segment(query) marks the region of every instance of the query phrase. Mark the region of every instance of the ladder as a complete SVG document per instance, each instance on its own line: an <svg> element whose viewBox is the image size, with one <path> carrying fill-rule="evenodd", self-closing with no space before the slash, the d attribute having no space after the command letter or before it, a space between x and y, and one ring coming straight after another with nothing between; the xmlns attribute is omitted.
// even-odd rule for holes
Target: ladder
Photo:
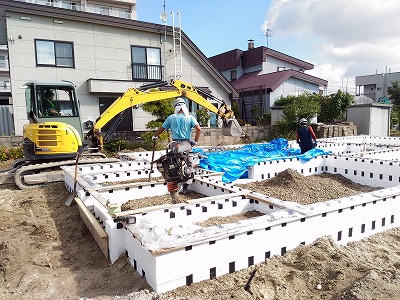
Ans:
<svg viewBox="0 0 400 300"><path fill-rule="evenodd" d="M181 79L182 75L182 46L181 41L182 43L181 34L181 23L180 12L176 13L176 17L178 21L178 25L176 27L175 22L175 16L174 12L171 12L172 21L173 35L173 44L174 66L174 78L177 79Z"/></svg>

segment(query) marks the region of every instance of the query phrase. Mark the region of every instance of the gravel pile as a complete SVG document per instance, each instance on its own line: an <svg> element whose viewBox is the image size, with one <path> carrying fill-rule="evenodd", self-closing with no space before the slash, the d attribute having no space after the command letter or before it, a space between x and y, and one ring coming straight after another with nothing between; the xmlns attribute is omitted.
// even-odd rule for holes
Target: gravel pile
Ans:
<svg viewBox="0 0 400 300"><path fill-rule="evenodd" d="M282 200L296 202L300 204L306 205L319 202L346 197L362 193L370 192L382 188L376 188L355 183L339 174L324 173L317 175L305 176L300 174L294 170L290 168L279 173L273 178L262 181L243 184L238 184L238 186L247 189Z"/></svg>

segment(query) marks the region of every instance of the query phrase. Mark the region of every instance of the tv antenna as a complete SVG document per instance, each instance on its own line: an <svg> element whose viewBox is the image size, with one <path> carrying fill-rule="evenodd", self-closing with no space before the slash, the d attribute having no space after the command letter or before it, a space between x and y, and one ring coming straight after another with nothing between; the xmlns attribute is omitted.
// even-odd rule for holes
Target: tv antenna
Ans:
<svg viewBox="0 0 400 300"><path fill-rule="evenodd" d="M163 23L164 26L168 25L167 24L167 20L168 16L165 10L166 5L165 4L165 0L163 2L163 11L160 15L160 18Z"/></svg>
<svg viewBox="0 0 400 300"><path fill-rule="evenodd" d="M268 49L268 43L269 37L271 37L275 34L270 30L272 29L267 28L263 35L266 37L266 46Z"/></svg>

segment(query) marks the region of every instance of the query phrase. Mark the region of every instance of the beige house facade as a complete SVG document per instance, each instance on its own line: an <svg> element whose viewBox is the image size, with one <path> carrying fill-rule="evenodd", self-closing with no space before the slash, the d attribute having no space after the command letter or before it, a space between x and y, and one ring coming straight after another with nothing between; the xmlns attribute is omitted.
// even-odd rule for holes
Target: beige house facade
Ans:
<svg viewBox="0 0 400 300"><path fill-rule="evenodd" d="M67 1L71 6L65 8L60 2L44 1L49 4L20 1L4 0L0 2L0 49L6 49L7 56L6 63L9 69L8 78L6 71L3 81L8 81L14 121L15 135L22 135L24 124L28 123L23 85L30 80L53 81L67 80L75 84L80 104L82 122L95 121L106 107L129 88L135 88L146 84L178 78L195 86L206 89L214 96L223 100L230 105L232 99L237 98L238 94L229 82L208 60L180 27L136 21L135 1L125 1L125 15L117 16L110 10L91 12L80 7L94 7L89 1ZM131 109L128 123L124 125L129 131L146 131L146 123L154 117L137 107ZM122 1L115 1L123 12ZM99 0L96 5L103 4ZM104 1L110 4L114 1ZM197 107L192 107L193 113Z"/></svg>

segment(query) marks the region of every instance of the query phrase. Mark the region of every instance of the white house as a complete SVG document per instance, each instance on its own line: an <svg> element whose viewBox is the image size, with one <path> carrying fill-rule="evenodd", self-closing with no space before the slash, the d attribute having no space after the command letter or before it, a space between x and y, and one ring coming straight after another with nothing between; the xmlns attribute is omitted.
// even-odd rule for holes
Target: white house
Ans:
<svg viewBox="0 0 400 300"><path fill-rule="evenodd" d="M15 135L22 135L23 125L27 123L26 108L24 90L20 88L25 83L32 80L41 80L50 81L67 80L75 83L80 103L82 121L95 120L105 108L130 87L135 87L154 82L179 78L195 86L206 89L214 96L230 104L231 99L237 98L237 92L225 77L214 67L200 50L178 26L136 21L136 0L112 1L102 1L103 5L99 5L100 1L41 1L29 0L23 1L1 0L0 5L0 50L4 49L8 50L8 60L4 58L0 51L0 72L2 61L8 63L9 76L2 76L0 83L9 81L9 91L12 98L12 109L15 127ZM125 131L146 131L145 124L153 117L142 110L133 108L127 121L122 126ZM171 20L179 24L176 14ZM192 112L197 108L193 105Z"/></svg>

